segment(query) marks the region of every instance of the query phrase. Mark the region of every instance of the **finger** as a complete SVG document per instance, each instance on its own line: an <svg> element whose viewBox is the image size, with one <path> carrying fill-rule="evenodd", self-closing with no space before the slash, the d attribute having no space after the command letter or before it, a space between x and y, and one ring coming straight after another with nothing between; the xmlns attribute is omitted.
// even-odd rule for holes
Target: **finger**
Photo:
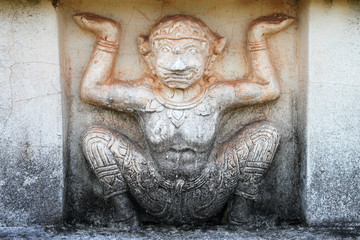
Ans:
<svg viewBox="0 0 360 240"><path fill-rule="evenodd" d="M78 25L83 28L87 30L89 30L93 28L92 26L94 22L91 20L94 19L92 16L88 16L91 14L83 13L81 14L77 14L73 16L73 18ZM93 15L92 13L91 15Z"/></svg>
<svg viewBox="0 0 360 240"><path fill-rule="evenodd" d="M90 21L97 21L99 19L103 19L105 18L98 15L91 13L81 13L73 15L73 17L77 17L84 18Z"/></svg>
<svg viewBox="0 0 360 240"><path fill-rule="evenodd" d="M101 23L103 18L97 15L88 13L81 13L83 14L78 14L73 16L74 19L77 24L82 28L86 30L94 33L98 35L102 30L102 25Z"/></svg>
<svg viewBox="0 0 360 240"><path fill-rule="evenodd" d="M287 18L281 21L276 22L272 21L270 22L264 23L264 28L267 30L264 30L264 33L275 33L287 28L290 25L295 22L296 19L292 17L286 16Z"/></svg>
<svg viewBox="0 0 360 240"><path fill-rule="evenodd" d="M288 27L290 25L295 22L296 19L292 17L290 17L280 23L280 29L284 29Z"/></svg>
<svg viewBox="0 0 360 240"><path fill-rule="evenodd" d="M274 28L277 28L279 24L280 24L284 21L286 21L290 19L292 19L293 18L286 15L277 13L272 15L266 16L264 16L257 19L252 22L251 26L260 25L267 25L267 27L270 27L270 25L275 25Z"/></svg>
<svg viewBox="0 0 360 240"><path fill-rule="evenodd" d="M82 27L85 25L83 24L81 15L77 14L78 15L73 15L73 18L78 25Z"/></svg>

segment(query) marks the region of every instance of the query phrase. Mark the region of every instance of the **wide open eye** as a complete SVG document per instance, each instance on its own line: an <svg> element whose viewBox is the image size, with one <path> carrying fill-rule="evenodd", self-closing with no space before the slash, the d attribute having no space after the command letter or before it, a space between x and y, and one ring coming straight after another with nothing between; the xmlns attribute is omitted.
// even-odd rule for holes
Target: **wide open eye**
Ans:
<svg viewBox="0 0 360 240"><path fill-rule="evenodd" d="M171 49L169 47L165 46L161 48L161 52L166 53L168 53Z"/></svg>
<svg viewBox="0 0 360 240"><path fill-rule="evenodd" d="M195 54L199 53L199 50L195 48L189 48L189 50L188 50L191 54L195 55Z"/></svg>

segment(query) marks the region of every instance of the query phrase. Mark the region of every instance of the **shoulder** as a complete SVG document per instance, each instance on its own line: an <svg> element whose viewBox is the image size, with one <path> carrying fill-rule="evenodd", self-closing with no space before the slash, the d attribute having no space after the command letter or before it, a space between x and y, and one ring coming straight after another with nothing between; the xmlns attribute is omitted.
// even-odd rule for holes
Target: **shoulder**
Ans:
<svg viewBox="0 0 360 240"><path fill-rule="evenodd" d="M220 76L215 75L208 78L207 83L208 81L208 88L209 96L214 97L218 97L225 94L226 95L230 94L234 88L232 82L232 81L227 80Z"/></svg>
<svg viewBox="0 0 360 240"><path fill-rule="evenodd" d="M154 98L153 84L153 80L147 77L143 77L138 79L127 81L122 81L122 83L123 87L119 89L120 93L118 94L123 94L128 93L126 95L132 98L136 98L137 100ZM120 92L122 91L126 91L124 92Z"/></svg>
<svg viewBox="0 0 360 240"><path fill-rule="evenodd" d="M215 105L217 109L221 110L226 110L234 101L236 97L236 86L235 81L227 80L220 76L212 76L210 79L208 89L208 94L209 98L212 100L214 107Z"/></svg>

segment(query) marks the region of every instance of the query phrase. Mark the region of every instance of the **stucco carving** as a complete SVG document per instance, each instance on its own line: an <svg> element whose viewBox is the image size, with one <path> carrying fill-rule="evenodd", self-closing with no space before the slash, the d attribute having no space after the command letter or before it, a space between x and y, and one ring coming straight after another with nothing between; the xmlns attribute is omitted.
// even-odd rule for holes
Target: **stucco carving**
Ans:
<svg viewBox="0 0 360 240"><path fill-rule="evenodd" d="M258 197L260 183L271 163L280 139L280 133L272 123L264 121L253 123L237 131L231 139L222 145L215 143L221 119L227 111L234 109L275 100L280 96L279 84L269 57L265 36L286 29L296 19L280 14L257 18L250 24L247 40L247 50L251 67L247 78L229 81L215 74L211 70L216 58L222 53L227 41L212 31L199 19L189 16L178 15L166 17L156 24L148 36L139 36L138 43L140 52L149 66L149 73L142 79L135 81L125 81L114 79L114 67L119 47L119 31L118 24L112 20L89 13L84 13L73 16L79 26L96 34L97 38L91 59L82 79L80 93L82 100L91 104L120 111L128 111L135 112L148 146L140 146L121 134L117 130L104 126L93 126L86 133L83 140L83 150L86 158L103 186L105 197L113 200L115 208L114 217L120 222L137 222L137 215L129 198L129 193L145 211L153 217L154 221L176 224L194 224L208 220L221 211L233 195L229 218L230 223L243 223L251 220L250 212L252 201Z"/></svg>

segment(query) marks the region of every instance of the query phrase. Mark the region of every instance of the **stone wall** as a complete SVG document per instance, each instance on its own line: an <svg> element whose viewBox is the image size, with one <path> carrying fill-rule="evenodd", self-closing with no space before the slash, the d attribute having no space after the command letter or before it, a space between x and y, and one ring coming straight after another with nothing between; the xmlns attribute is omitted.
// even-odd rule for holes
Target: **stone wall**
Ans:
<svg viewBox="0 0 360 240"><path fill-rule="evenodd" d="M12 226L41 225L59 223L65 218L69 221L95 223L110 217L107 207L107 202L102 199L100 187L85 161L80 145L82 133L92 124L101 124L115 127L135 141L142 142L142 134L133 115L95 108L82 102L79 98L79 84L92 50L94 35L78 28L71 16L75 13L90 12L109 17L119 22L122 26L119 58L116 71L118 78L129 80L139 78L147 69L137 49L136 41L138 34L146 34L161 16L180 13L193 15L200 18L212 29L229 40L223 56L215 64L216 71L227 78L234 79L244 76L248 72L245 54L245 33L251 20L259 16L279 12L298 17L297 24L282 32L269 38L269 46L282 89L281 99L273 103L239 110L229 114L222 125L220 141L226 141L233 131L255 120L267 119L276 123L282 131L282 139L273 165L267 175L258 208L268 213L276 214L286 220L305 217L306 221L313 225L359 223L359 149L358 144L360 137L356 130L360 123L358 115L359 88L360 36L360 3L356 1L337 0L332 1L302 0L250 1L246 0L204 1L175 0L165 1L68 0L56 1L56 11L49 0L5 0L0 2L0 17L2 24L0 28L0 132L0 226Z"/></svg>
<svg viewBox="0 0 360 240"><path fill-rule="evenodd" d="M59 49L57 15L49 1L26 1L8 0L0 2L0 90L0 209L0 226L18 226L38 224L50 224L62 222L64 186L63 130L62 91L60 82Z"/></svg>
<svg viewBox="0 0 360 240"><path fill-rule="evenodd" d="M360 223L360 211L359 207L360 199L360 180L359 176L360 168L360 153L359 148L360 132L356 130L360 127L359 107L360 71L360 1L344 1L338 0L336 1L306 1L301 5L302 13L298 16L301 22L300 33L307 37L300 38L299 45L301 49L301 78L304 91L301 99L305 104L299 113L302 117L301 125L302 133L301 141L303 150L302 163L302 175L303 181L302 193L303 209L307 222L313 225L319 225L353 223Z"/></svg>

